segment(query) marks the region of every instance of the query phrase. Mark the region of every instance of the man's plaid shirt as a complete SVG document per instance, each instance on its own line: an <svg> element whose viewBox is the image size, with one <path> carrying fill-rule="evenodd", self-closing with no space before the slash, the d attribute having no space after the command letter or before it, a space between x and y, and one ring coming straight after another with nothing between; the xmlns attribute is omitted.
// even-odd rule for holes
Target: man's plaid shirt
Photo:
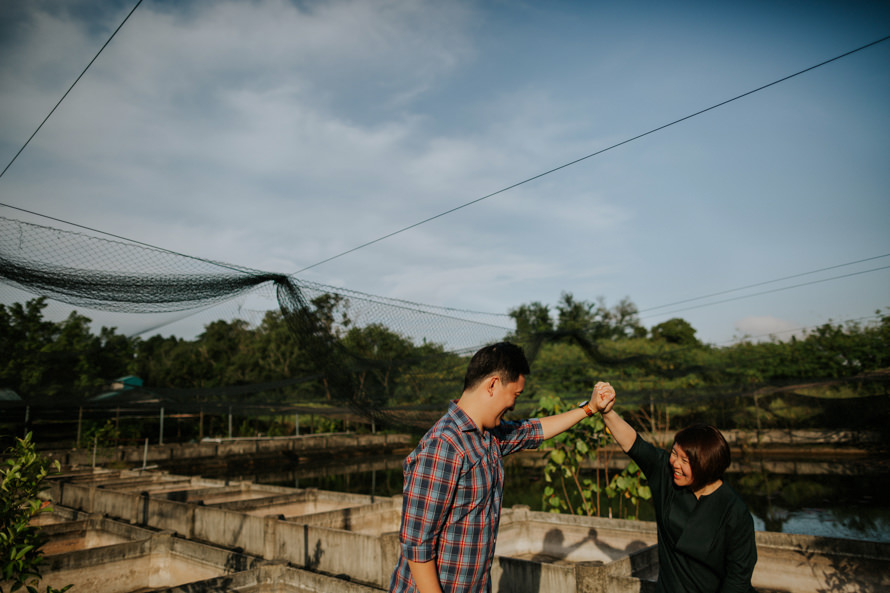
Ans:
<svg viewBox="0 0 890 593"><path fill-rule="evenodd" d="M491 591L490 568L494 553L500 516L504 473L502 457L522 449L538 447L543 438L541 423L536 419L519 422L504 422L493 430L480 430L455 402L451 402L448 412L430 429L404 463L403 509L400 533L401 553L390 583L390 592L416 592L407 561L423 562L435 561L443 591L447 593Z"/></svg>

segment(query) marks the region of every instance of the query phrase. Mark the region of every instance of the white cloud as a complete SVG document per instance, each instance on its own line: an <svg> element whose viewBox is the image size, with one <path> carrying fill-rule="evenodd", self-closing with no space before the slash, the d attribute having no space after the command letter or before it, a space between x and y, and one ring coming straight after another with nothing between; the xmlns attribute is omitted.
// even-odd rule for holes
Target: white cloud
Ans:
<svg viewBox="0 0 890 593"><path fill-rule="evenodd" d="M196 256L288 274L633 136L821 58L851 47L867 27L823 25L833 41L808 30L795 29L796 19L747 19L743 27L731 20L677 12L670 28L618 8L607 12L577 4L569 15L549 5L403 0L254 1L143 3L3 179L0 201ZM884 47L870 52L549 175L309 271L308 279L366 292L469 309L505 309L536 299L553 303L564 289L581 299L631 300L651 307L886 252L888 169L878 161L887 151L886 76L878 82ZM85 1L37 0L19 4L0 41L0 157L11 158L127 13ZM852 317L886 305L887 277L870 276L874 288L838 290L831 299L812 297L790 309L758 302L772 319L732 305L710 308L699 337L720 342L733 325L747 336L781 332L818 319ZM787 117L786 106L802 102L818 117ZM784 30L780 46L763 41L772 27ZM854 19L855 11L838 12L836 18Z"/></svg>

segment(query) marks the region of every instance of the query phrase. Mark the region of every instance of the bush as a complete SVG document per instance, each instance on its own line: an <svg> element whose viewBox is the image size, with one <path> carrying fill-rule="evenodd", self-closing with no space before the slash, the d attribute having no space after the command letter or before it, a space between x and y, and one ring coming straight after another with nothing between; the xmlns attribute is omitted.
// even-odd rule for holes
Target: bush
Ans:
<svg viewBox="0 0 890 593"><path fill-rule="evenodd" d="M37 593L37 584L41 577L39 567L43 560L41 548L45 542L45 537L37 527L31 525L31 519L42 513L51 510L49 503L38 498L44 482L52 468L59 472L59 461L54 463L37 453L30 431L23 439L17 439L16 445L6 451L8 458L0 472L0 572L0 585L9 587L10 592L24 588L30 593ZM69 589L69 585L60 590L46 587L47 593L60 593Z"/></svg>

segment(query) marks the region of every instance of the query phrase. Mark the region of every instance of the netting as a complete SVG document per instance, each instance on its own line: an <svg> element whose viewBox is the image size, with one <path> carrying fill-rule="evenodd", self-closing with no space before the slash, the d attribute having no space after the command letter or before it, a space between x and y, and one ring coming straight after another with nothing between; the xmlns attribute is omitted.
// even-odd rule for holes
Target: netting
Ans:
<svg viewBox="0 0 890 593"><path fill-rule="evenodd" d="M313 305L320 297L329 296L338 320L347 319L352 328L378 324L416 344L436 343L449 352L470 352L485 344L502 339L513 329L509 316L450 309L377 296L300 280L294 276L267 272L181 254L149 246L93 236L0 217L0 282L29 295L45 297L75 308L140 317L134 335L161 326L165 314L199 311L251 294L268 297L272 292L283 317L300 345L337 396L354 400L360 391L353 385L354 378L342 369L374 365L374 361L345 348ZM0 291L0 302L10 298Z"/></svg>

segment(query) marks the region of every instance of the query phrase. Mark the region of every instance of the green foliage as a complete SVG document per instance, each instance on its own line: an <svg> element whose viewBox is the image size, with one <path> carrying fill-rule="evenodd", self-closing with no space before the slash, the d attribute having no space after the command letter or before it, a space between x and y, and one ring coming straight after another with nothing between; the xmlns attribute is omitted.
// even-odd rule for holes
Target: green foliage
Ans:
<svg viewBox="0 0 890 593"><path fill-rule="evenodd" d="M655 434L697 421L708 421L724 428L842 427L879 429L890 424L886 391L890 343L890 316L884 314L876 324L825 324L805 335L785 342L743 342L721 348L700 344L690 323L676 317L654 326L649 336L638 320L636 307L627 298L610 308L602 300L584 301L564 292L553 308L537 301L510 311L517 327L512 338L525 346L533 367L526 390L533 397L559 394L573 401L585 398L590 385L604 378L616 387L622 409L639 428ZM309 404L325 400L348 402L367 410L410 404L440 405L459 394L467 358L430 342L418 345L381 324L358 326L349 317L349 301L336 295L321 295L302 311L298 325L278 311L269 311L256 327L239 320L213 322L194 340L159 336L132 340L103 327L99 335L90 335L88 319L75 313L57 324L43 319L44 299L0 308L0 387L14 390L25 399L84 398L100 393L111 379L128 374L139 375L147 389L174 388L189 403L249 403L253 401ZM854 414L868 397L877 399L869 405L880 413ZM832 403L842 397L851 401L843 406ZM299 336L294 327L303 328L308 334ZM208 419L212 434L216 419ZM102 433L107 442L116 435Z"/></svg>
<svg viewBox="0 0 890 593"><path fill-rule="evenodd" d="M696 330L686 321L680 318L673 318L669 320L654 326L651 331L651 335L654 340L663 340L668 343L675 344L682 346L696 346L701 344L695 336Z"/></svg>
<svg viewBox="0 0 890 593"><path fill-rule="evenodd" d="M566 511L572 514L592 516L612 515L612 500L619 500L619 514L626 518L636 516L639 501L651 499L651 494L638 467L631 462L621 473L609 478L607 461L611 454L603 452L603 446L611 441L601 417L598 413L541 445L547 452L547 463L544 469L544 477L546 484L543 495L543 509L556 513ZM545 416L562 413L574 407L553 394L540 397L538 415ZM594 462L594 478L587 477L583 472L584 465L593 458ZM628 514L632 504L635 514ZM623 498L630 503L625 506Z"/></svg>
<svg viewBox="0 0 890 593"><path fill-rule="evenodd" d="M40 565L44 559L40 550L46 539L38 528L30 524L32 519L42 513L51 510L48 503L40 500L39 495L45 479L53 468L59 472L59 461L53 463L38 453L29 433L22 439L17 439L16 446L5 452L8 458L0 472L0 558L0 581L8 583L12 592L24 587L31 593L37 593L36 585L40 579ZM54 593L55 589L47 587L47 593ZM71 584L60 590L67 591Z"/></svg>
<svg viewBox="0 0 890 593"><path fill-rule="evenodd" d="M98 448L107 448L116 446L121 437L120 431L116 428L114 423L110 419L103 424L95 423L89 423L87 427L84 431L84 442L91 447L95 444Z"/></svg>
<svg viewBox="0 0 890 593"><path fill-rule="evenodd" d="M133 348L130 339L115 333L113 329L103 328L98 336L91 334L88 318L73 312L63 322L55 323L42 319L47 300L41 297L30 301L23 305L16 303L8 307L0 304L0 386L11 389L26 398L40 396L44 397L71 396L83 398L97 393L110 378L126 374L132 361Z"/></svg>

